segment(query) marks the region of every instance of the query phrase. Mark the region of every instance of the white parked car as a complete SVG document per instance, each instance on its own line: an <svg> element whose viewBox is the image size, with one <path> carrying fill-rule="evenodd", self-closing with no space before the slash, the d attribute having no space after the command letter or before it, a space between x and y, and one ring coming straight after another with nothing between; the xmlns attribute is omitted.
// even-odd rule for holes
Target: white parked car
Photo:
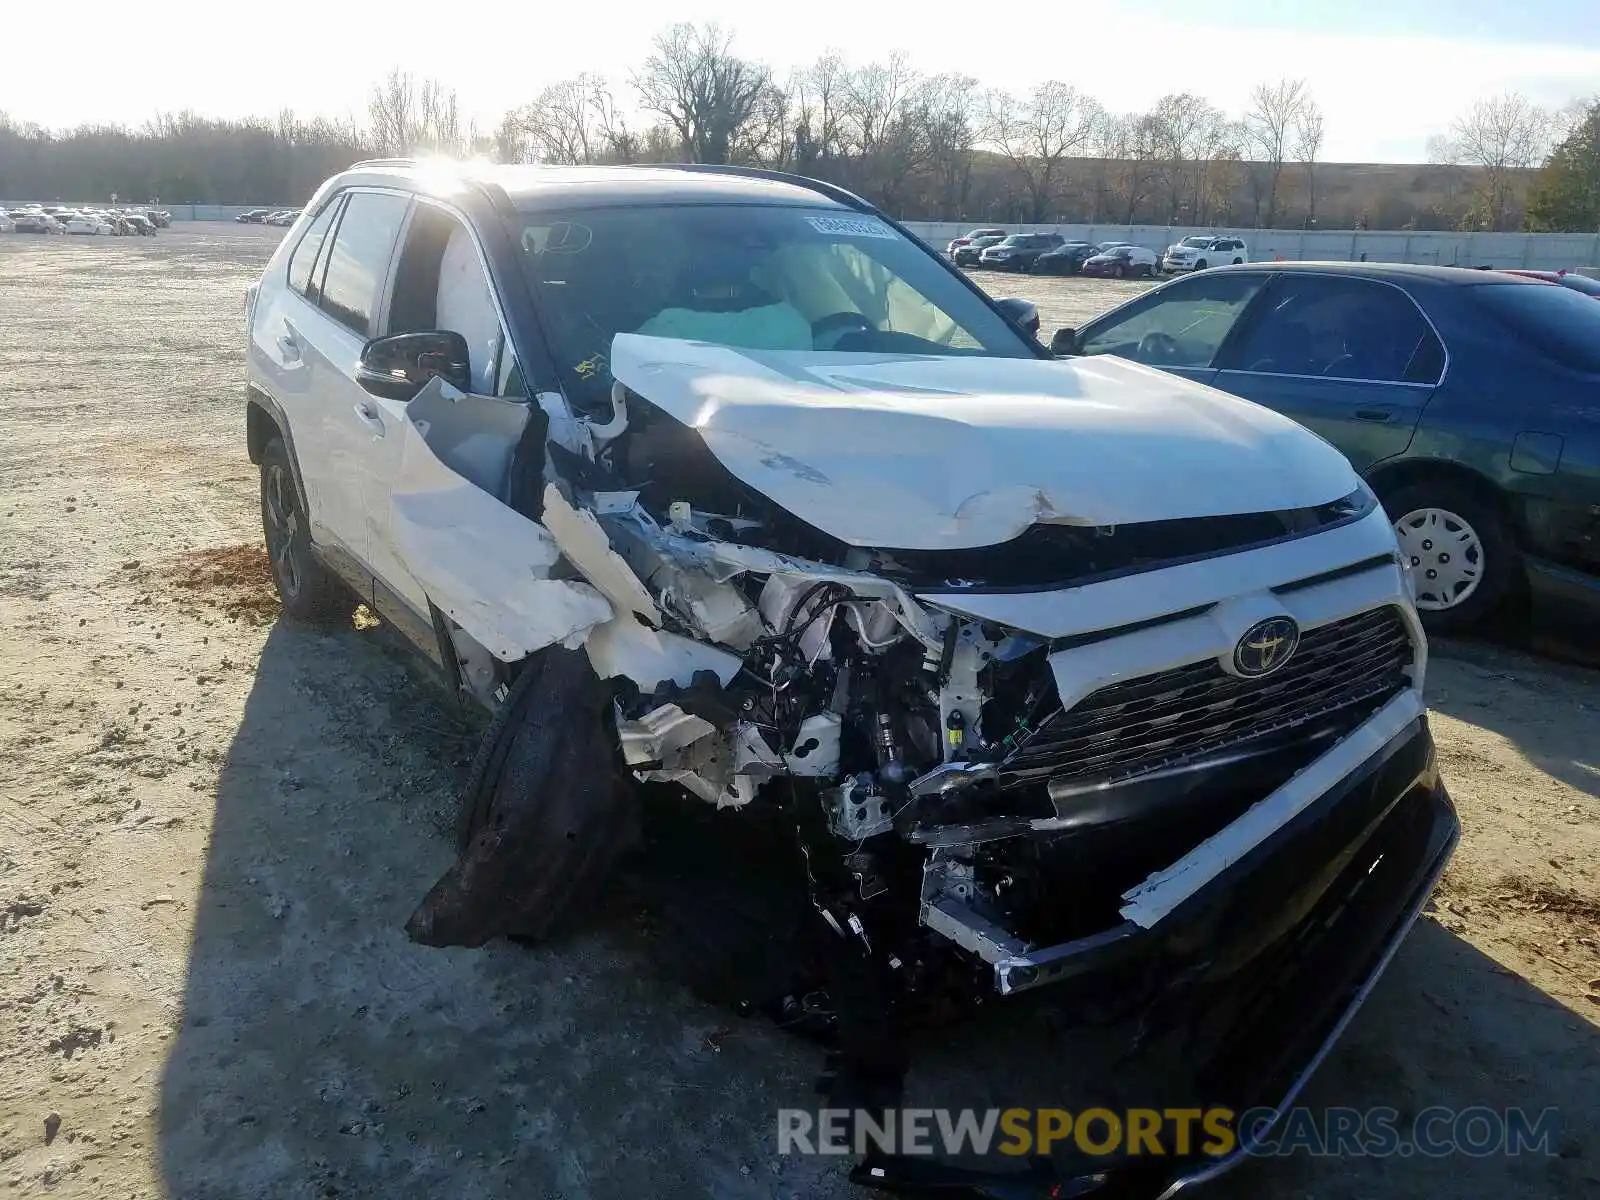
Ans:
<svg viewBox="0 0 1600 1200"><path fill-rule="evenodd" d="M0 233L10 233L15 231L15 223L6 211L0 209Z"/></svg>
<svg viewBox="0 0 1600 1200"><path fill-rule="evenodd" d="M66 233L85 235L107 235L112 233L112 225L100 218L87 213L65 214L64 223Z"/></svg>
<svg viewBox="0 0 1600 1200"><path fill-rule="evenodd" d="M1248 247L1242 239L1228 235L1194 235L1183 239L1168 248L1161 260L1161 269L1168 272L1180 272L1205 269L1212 266L1250 262Z"/></svg>

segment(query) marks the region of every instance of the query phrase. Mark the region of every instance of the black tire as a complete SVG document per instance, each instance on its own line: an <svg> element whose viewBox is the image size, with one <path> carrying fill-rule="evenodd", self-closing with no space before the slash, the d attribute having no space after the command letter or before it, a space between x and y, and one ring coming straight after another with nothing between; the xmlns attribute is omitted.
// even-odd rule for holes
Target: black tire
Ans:
<svg viewBox="0 0 1600 1200"><path fill-rule="evenodd" d="M1448 478L1425 479L1390 490L1383 497L1384 508L1399 531L1403 519L1430 509L1457 516L1477 537L1479 569L1476 584L1462 600L1447 608L1424 608L1419 601L1419 614L1428 631L1444 633L1466 630L1484 621L1501 606L1523 574L1522 556L1503 512L1491 497ZM1424 563L1406 563L1407 568L1426 569ZM1418 580L1419 594L1427 587L1427 580Z"/></svg>
<svg viewBox="0 0 1600 1200"><path fill-rule="evenodd" d="M1207 269L1208 263L1206 259L1200 259L1195 264L1193 270L1202 270Z"/></svg>
<svg viewBox="0 0 1600 1200"><path fill-rule="evenodd" d="M482 741L461 799L456 834L461 857L434 887L406 924L411 938L426 945L478 945L501 935L535 942L557 937L577 923L589 910L618 862L639 844L638 799L619 769L614 738L605 720L609 697L583 652L551 648L536 654L523 668Z"/></svg>
<svg viewBox="0 0 1600 1200"><path fill-rule="evenodd" d="M264 541L269 555L269 565L284 613L295 621L320 621L341 613L347 614L353 607L351 595L336 578L330 575L312 550L305 501L300 492L290 456L281 437L274 437L265 445L260 462L260 491Z"/></svg>
<svg viewBox="0 0 1600 1200"><path fill-rule="evenodd" d="M1244 259L1236 257L1232 261L1232 265L1242 265Z"/></svg>

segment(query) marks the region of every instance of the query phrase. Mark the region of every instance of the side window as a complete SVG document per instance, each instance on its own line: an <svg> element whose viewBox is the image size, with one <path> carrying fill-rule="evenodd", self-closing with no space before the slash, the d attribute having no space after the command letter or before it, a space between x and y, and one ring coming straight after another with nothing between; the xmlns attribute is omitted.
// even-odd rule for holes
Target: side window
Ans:
<svg viewBox="0 0 1600 1200"><path fill-rule="evenodd" d="M314 281L318 273L316 269L321 251L343 197L334 197L308 227L291 256L288 268L288 283L291 289L315 302L317 298Z"/></svg>
<svg viewBox="0 0 1600 1200"><path fill-rule="evenodd" d="M467 342L474 393L497 394L504 337L492 289L474 242L465 225L451 213L427 203L419 203L413 211L395 269L391 303L384 333L394 333L442 329L459 333Z"/></svg>
<svg viewBox="0 0 1600 1200"><path fill-rule="evenodd" d="M386 276L391 254L410 199L399 194L352 191L335 235L323 281L320 304L328 314L363 337L370 337L381 284Z"/></svg>
<svg viewBox="0 0 1600 1200"><path fill-rule="evenodd" d="M1244 337L1230 355L1237 369L1266 373L1389 382L1436 382L1443 358L1442 347L1410 297L1399 288L1371 280L1330 276L1282 275L1275 282Z"/></svg>
<svg viewBox="0 0 1600 1200"><path fill-rule="evenodd" d="M1088 328L1080 343L1083 354L1111 354L1155 366L1205 367L1210 364L1247 305L1262 287L1264 276L1249 274L1210 275L1201 274L1158 289L1106 323Z"/></svg>

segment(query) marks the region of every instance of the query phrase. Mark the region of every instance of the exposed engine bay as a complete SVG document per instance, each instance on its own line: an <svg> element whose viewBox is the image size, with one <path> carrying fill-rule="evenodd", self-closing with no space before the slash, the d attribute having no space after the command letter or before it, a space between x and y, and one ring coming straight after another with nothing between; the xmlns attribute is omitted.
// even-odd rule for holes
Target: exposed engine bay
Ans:
<svg viewBox="0 0 1600 1200"><path fill-rule="evenodd" d="M927 498L929 511L896 519L837 478L881 463L794 457L732 425L719 446L711 396L684 389L682 404L659 403L674 364L652 374L649 339L618 339L610 410L581 414L544 395L531 438L543 445L543 489L534 512L461 515L489 496L448 483L449 472L473 480L460 448L427 442L412 492L396 489L397 537L447 636L460 689L502 715L480 755L458 863L411 918L411 935L432 944L476 944L501 932L545 936L635 840L652 807L685 811L699 845L679 877L720 874L724 891L696 909L697 981L717 999L812 1023L840 1047L843 1098L852 1106L893 1104L906 1063L902 1035L911 1024L966 1012L989 999L1077 977L1074 1001L1098 1019L1144 1011L1170 982L1149 950L1136 968L1089 986L1105 959L1159 943L1197 979L1223 970L1203 939L1168 936L1313 815L1331 792L1419 725L1425 649L1381 509L1345 466L1285 472L1278 492L1243 512L1143 510L1127 525L1065 511L1072 464L1062 489L1036 485L975 493L925 477L916 461L881 494ZM1238 920L1260 944L1229 947L1234 971L1311 910L1352 855L1298 833L1295 851L1273 849L1298 887L1317 884L1301 905ZM433 534L467 524L500 532L470 556ZM496 783L497 761L528 763L542 754L520 791ZM540 752L505 711L540 704ZM697 388L767 387L700 369L682 374ZM926 533L895 547L859 531L893 530L914 517ZM537 604L495 606L492 589L528 590ZM425 427L433 393L411 402ZM879 392L857 410L876 420Z"/></svg>

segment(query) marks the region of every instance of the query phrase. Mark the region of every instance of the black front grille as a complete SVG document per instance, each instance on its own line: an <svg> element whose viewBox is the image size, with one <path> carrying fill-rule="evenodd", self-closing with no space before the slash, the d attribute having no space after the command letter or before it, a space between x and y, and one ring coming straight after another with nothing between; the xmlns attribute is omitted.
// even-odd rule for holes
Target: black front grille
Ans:
<svg viewBox="0 0 1600 1200"><path fill-rule="evenodd" d="M1306 631L1290 661L1269 677L1251 680L1228 675L1213 659L1098 689L1068 711L1056 711L1001 764L1002 786L1048 779L1088 782L1117 781L1211 756L1342 714L1354 722L1404 688L1413 652L1407 628L1397 608L1387 606Z"/></svg>

